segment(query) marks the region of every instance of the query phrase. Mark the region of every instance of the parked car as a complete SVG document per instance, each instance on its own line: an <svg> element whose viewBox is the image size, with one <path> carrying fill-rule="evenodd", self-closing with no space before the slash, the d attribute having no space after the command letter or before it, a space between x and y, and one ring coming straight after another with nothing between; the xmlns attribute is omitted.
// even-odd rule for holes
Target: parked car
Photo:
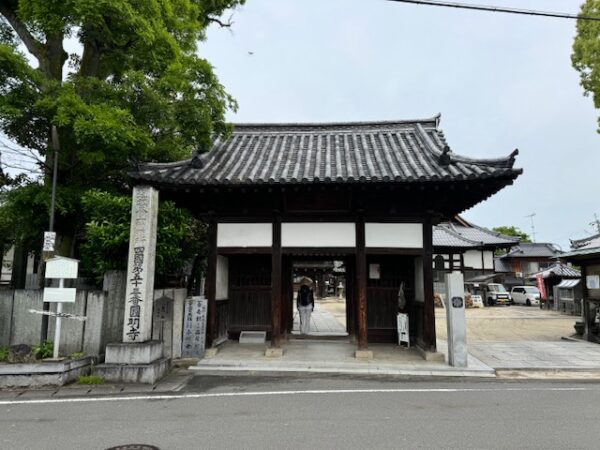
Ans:
<svg viewBox="0 0 600 450"><path fill-rule="evenodd" d="M514 304L522 304L527 306L536 305L540 305L540 293L537 287L531 286L516 286L511 289L511 294Z"/></svg>
<svg viewBox="0 0 600 450"><path fill-rule="evenodd" d="M483 293L479 283L471 283L467 282L464 283L465 289L465 299L466 305L475 308L480 308L484 306L483 301L483 296L482 298Z"/></svg>
<svg viewBox="0 0 600 450"><path fill-rule="evenodd" d="M512 299L510 294L502 284L496 283L488 283L485 287L486 294L486 298L488 306L492 306L500 304L503 305L510 306L512 302Z"/></svg>

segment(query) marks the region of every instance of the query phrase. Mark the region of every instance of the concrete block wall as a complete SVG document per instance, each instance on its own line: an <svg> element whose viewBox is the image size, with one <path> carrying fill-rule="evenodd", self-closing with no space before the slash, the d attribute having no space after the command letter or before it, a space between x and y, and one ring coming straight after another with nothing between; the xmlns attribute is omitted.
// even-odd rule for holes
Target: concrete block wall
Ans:
<svg viewBox="0 0 600 450"><path fill-rule="evenodd" d="M121 342L124 316L126 277L125 272L111 271L105 275L102 291L86 290L78 290L76 302L72 304L63 303L63 312L87 317L85 321L66 318L62 320L60 351L61 355L69 355L76 352L82 352L89 356L99 356L104 354L107 343ZM40 340L42 315L28 312L30 309L43 310L43 290L0 290L0 347L18 344L38 345ZM152 338L164 340L164 356L174 358L181 357L184 307L187 289L159 289L154 292L155 309ZM49 340L54 340L55 319L51 317L49 321L48 336ZM56 305L51 303L50 310L56 312Z"/></svg>
<svg viewBox="0 0 600 450"><path fill-rule="evenodd" d="M14 291L10 290L0 290L0 346L8 346L10 343L10 337L12 321L13 309L14 301L13 303Z"/></svg>
<svg viewBox="0 0 600 450"><path fill-rule="evenodd" d="M30 309L39 310L43 310L43 294L41 290L15 290L13 298L12 315L10 329L10 345L19 344L37 345L40 341L42 319L42 315L29 312Z"/></svg>
<svg viewBox="0 0 600 450"><path fill-rule="evenodd" d="M153 323L152 332L152 340L163 340L163 356L173 358L181 358L181 353L183 330L183 320L185 299L187 295L187 289L159 289L154 291Z"/></svg>

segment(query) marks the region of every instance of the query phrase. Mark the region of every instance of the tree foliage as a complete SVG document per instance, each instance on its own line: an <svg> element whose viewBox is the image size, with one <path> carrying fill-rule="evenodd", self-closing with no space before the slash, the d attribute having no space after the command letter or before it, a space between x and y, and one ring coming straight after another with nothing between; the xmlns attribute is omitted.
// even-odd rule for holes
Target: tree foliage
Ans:
<svg viewBox="0 0 600 450"><path fill-rule="evenodd" d="M122 270L126 269L129 240L131 205L131 197L111 194L97 190L91 190L85 194L82 201L84 213L88 219L86 225L86 239L81 248L83 265L91 275L100 280L106 270ZM198 253L204 253L206 245L206 230L204 225L195 220L184 210L177 208L173 202L162 202L159 209L158 220L156 270L157 274L178 274L183 272L186 264Z"/></svg>
<svg viewBox="0 0 600 450"><path fill-rule="evenodd" d="M527 243L531 243L532 241L529 235L518 228L514 226L499 226L493 228L493 231L509 236L518 237L521 242Z"/></svg>
<svg viewBox="0 0 600 450"><path fill-rule="evenodd" d="M0 0L0 131L22 148L39 153L43 178L12 188L16 192L5 193L0 209L0 234L12 233L11 237L27 243L39 238L47 223L49 199L49 182L53 167L53 153L50 143L50 131L53 125L58 128L59 140L57 232L75 237L91 236L100 230L96 225L85 226L85 215L81 199L90 188L104 190L107 196L116 196L129 192L127 172L137 160L166 162L189 157L192 153L206 151L214 137L227 135L230 129L225 120L227 109L236 109L236 103L219 82L210 63L198 55L198 42L204 39L208 25L214 22L227 26L219 17L228 9L245 2L239 0ZM110 214L116 226L129 219ZM177 229L172 229L174 242L181 238ZM97 192L86 197L100 202ZM29 61L23 50L27 50L36 62ZM159 252L159 258L171 258Z"/></svg>
<svg viewBox="0 0 600 450"><path fill-rule="evenodd" d="M596 108L600 110L600 21L582 20L577 21L577 32L573 47L572 62L573 66L580 74L581 82L585 95L591 94ZM600 17L600 0L586 0L581 7L580 15L585 16Z"/></svg>

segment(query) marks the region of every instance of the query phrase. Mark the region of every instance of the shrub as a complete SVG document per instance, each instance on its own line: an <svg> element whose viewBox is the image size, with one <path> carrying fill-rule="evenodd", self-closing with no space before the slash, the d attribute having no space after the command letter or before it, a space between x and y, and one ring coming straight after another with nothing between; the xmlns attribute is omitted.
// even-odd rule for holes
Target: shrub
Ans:
<svg viewBox="0 0 600 450"><path fill-rule="evenodd" d="M7 361L9 353L9 348L7 347L0 347L0 362L4 362Z"/></svg>
<svg viewBox="0 0 600 450"><path fill-rule="evenodd" d="M105 380L101 377L97 375L81 375L80 377L79 375L77 382L78 384L87 385L94 385L103 384Z"/></svg>
<svg viewBox="0 0 600 450"><path fill-rule="evenodd" d="M32 347L32 354L38 359L42 359L49 358L53 356L53 341L46 340L42 345Z"/></svg>

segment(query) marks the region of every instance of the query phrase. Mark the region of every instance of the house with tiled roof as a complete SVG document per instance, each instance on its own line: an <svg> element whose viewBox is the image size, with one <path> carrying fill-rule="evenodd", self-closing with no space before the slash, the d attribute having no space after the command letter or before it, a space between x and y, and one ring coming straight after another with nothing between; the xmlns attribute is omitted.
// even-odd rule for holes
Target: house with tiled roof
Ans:
<svg viewBox="0 0 600 450"><path fill-rule="evenodd" d="M444 273L453 270L461 270L467 282L475 277L494 276L494 254L501 249L507 251L519 243L519 238L505 235L471 223L457 215L453 220L441 223L434 227L433 233L434 251L434 278L437 283L442 283ZM438 292L443 288L438 287Z"/></svg>
<svg viewBox="0 0 600 450"><path fill-rule="evenodd" d="M519 278L526 279L536 273L549 268L555 264L563 252L553 244L549 243L520 243L514 247L506 254L498 258L496 266L498 272L509 270L518 280Z"/></svg>
<svg viewBox="0 0 600 450"><path fill-rule="evenodd" d="M600 232L599 234L576 240L571 240L572 250L561 255L562 258L578 266L581 271L581 280L583 320L583 332L589 341L600 343L600 326L596 320L600 315Z"/></svg>

